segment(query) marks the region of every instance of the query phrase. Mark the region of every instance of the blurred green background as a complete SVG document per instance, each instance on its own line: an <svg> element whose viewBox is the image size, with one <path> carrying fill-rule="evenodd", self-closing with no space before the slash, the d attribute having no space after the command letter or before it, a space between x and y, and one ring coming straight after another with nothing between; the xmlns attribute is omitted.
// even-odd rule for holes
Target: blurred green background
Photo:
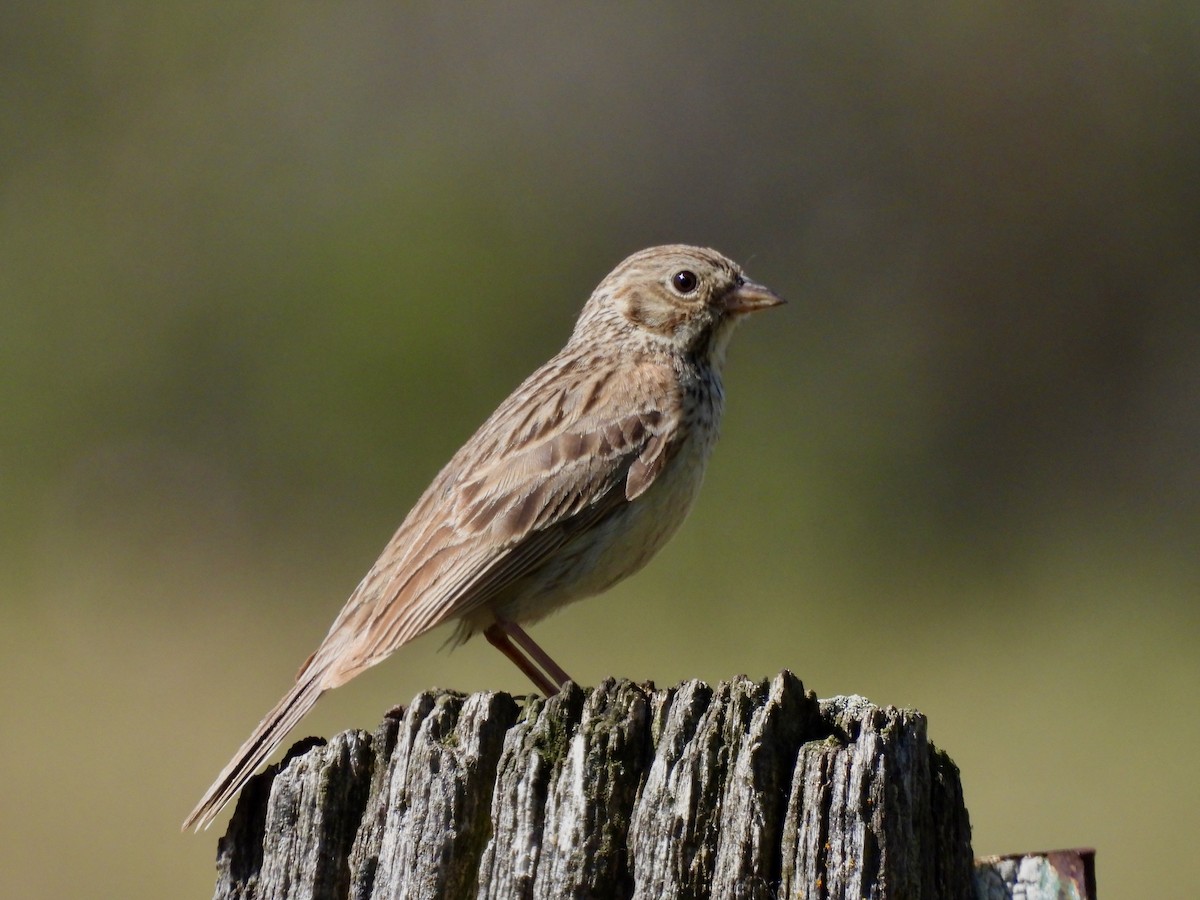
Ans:
<svg viewBox="0 0 1200 900"><path fill-rule="evenodd" d="M1197 837L1200 656L1200 15L1191 3L638 5L77 3L0 7L0 534L3 538L0 894L26 898L208 896L218 831L181 837L178 823L290 679L425 484L498 402L562 344L589 290L629 251L678 240L718 247L793 302L742 327L731 347L725 432L693 519L644 575L536 626L534 635L585 685L614 674L664 683L794 670L821 696L853 692L926 712L932 738L961 765L978 854L1095 845L1105 896L1186 897ZM423 639L323 702L294 737L375 725L384 710L431 686L528 691L520 673L482 641L439 653L443 632Z"/></svg>

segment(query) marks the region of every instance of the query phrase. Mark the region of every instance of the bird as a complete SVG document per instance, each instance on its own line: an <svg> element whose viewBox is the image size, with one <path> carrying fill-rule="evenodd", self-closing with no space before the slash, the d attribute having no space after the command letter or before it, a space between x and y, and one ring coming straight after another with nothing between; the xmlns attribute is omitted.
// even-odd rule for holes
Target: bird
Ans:
<svg viewBox="0 0 1200 900"><path fill-rule="evenodd" d="M600 593L643 567L679 528L695 500L717 436L725 400L721 374L733 328L749 314L785 303L774 291L747 278L738 264L712 249L676 244L643 249L623 260L593 291L563 349L516 388L435 477L350 597L316 650L302 665L290 690L265 716L184 821L183 829L207 827L325 691L341 686L421 634L454 619L458 625L447 642L455 647L479 632L518 666L547 697L557 692L570 677L522 628L570 602Z"/></svg>

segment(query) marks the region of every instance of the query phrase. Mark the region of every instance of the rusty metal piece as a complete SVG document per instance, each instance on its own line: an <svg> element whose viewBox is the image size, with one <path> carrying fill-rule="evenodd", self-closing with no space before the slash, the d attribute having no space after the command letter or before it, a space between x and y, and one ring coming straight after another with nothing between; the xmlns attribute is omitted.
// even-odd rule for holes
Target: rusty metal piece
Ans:
<svg viewBox="0 0 1200 900"><path fill-rule="evenodd" d="M975 863L974 880L977 900L1007 900L1018 897L1028 900L1096 900L1095 850L1088 848L1071 849L978 858Z"/></svg>

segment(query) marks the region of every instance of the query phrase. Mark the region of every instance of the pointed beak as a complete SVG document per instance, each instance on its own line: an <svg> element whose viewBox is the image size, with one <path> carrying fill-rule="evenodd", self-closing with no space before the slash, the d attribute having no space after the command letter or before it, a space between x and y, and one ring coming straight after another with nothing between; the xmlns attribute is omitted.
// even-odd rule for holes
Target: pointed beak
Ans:
<svg viewBox="0 0 1200 900"><path fill-rule="evenodd" d="M726 297L726 310L730 315L739 316L781 305L787 302L765 286L744 278L740 285Z"/></svg>

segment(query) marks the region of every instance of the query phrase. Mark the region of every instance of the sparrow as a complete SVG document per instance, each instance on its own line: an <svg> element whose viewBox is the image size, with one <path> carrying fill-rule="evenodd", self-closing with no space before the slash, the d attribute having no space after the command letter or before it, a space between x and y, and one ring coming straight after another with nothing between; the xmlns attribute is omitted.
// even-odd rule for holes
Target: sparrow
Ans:
<svg viewBox="0 0 1200 900"><path fill-rule="evenodd" d="M737 264L714 250L670 244L643 250L622 261L591 293L563 350L529 376L494 412L432 481L338 615L321 644L301 667L291 688L261 721L183 823L183 828L207 827L324 692L340 686L418 636L450 620L458 623L449 643L456 646L480 631L549 697L570 678L521 628L570 602L600 593L642 568L679 528L696 498L717 436L725 402L721 374L730 335L743 317L785 302L768 288L748 279Z"/></svg>

